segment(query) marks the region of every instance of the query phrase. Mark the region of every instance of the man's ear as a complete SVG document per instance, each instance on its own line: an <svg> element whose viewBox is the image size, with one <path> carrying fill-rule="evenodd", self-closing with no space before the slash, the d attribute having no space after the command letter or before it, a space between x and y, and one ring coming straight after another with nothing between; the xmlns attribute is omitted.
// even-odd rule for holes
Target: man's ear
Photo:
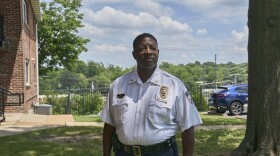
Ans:
<svg viewBox="0 0 280 156"><path fill-rule="evenodd" d="M135 51L132 51L132 54L135 60Z"/></svg>

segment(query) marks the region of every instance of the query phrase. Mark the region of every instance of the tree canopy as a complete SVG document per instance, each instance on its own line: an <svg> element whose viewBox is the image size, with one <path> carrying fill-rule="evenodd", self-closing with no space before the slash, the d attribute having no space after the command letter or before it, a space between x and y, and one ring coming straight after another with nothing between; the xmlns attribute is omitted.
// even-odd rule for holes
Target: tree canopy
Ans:
<svg viewBox="0 0 280 156"><path fill-rule="evenodd" d="M90 40L85 38L78 36L78 29L83 27L82 23L83 15L78 12L81 6L81 0L53 0L48 3L43 1L41 4L42 12L42 21L38 23L38 35L39 67L39 74L41 75L49 71L63 67L69 69L70 69L75 65L78 60L78 57L81 52L85 52L88 50L85 46Z"/></svg>

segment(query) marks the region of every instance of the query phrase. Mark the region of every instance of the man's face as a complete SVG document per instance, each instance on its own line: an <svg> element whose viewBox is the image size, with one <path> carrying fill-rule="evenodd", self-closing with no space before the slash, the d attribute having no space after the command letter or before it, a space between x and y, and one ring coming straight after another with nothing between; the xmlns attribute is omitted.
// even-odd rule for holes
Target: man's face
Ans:
<svg viewBox="0 0 280 156"><path fill-rule="evenodd" d="M145 68L149 69L154 68L158 65L157 64L159 53L158 46L155 40L151 38L147 37L145 37L138 41L137 45L134 50L133 52L133 56L134 58L137 62L137 66L141 68Z"/></svg>

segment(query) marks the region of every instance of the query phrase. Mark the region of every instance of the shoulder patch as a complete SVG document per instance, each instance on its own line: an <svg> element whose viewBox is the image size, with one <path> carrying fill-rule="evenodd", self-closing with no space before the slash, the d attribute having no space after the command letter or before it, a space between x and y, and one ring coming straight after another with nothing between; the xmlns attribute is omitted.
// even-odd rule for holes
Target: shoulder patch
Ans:
<svg viewBox="0 0 280 156"><path fill-rule="evenodd" d="M189 92L190 91L186 91L185 95L186 93L186 98L190 103L194 105L194 102Z"/></svg>

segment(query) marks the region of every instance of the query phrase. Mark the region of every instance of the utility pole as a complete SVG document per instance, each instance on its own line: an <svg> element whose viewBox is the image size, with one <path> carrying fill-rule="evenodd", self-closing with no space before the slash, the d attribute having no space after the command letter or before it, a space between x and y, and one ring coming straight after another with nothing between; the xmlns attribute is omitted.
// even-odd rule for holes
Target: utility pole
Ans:
<svg viewBox="0 0 280 156"><path fill-rule="evenodd" d="M217 89L217 67L216 60L217 58L215 53L215 89Z"/></svg>

